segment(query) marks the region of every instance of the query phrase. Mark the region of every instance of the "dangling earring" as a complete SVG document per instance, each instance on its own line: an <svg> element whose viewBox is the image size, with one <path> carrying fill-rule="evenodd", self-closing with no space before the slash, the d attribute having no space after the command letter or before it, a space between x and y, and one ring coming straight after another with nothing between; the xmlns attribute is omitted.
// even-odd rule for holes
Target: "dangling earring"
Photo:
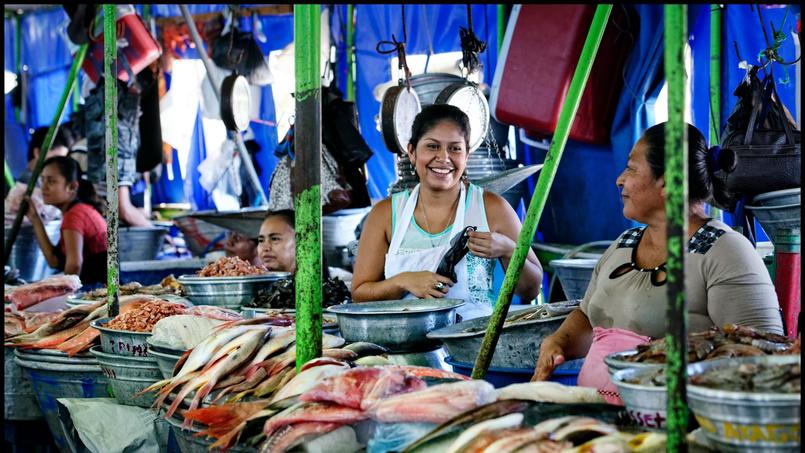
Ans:
<svg viewBox="0 0 805 453"><path fill-rule="evenodd" d="M410 171L411 175L411 176L415 176L416 175L416 171L417 170L413 169Z"/></svg>
<svg viewBox="0 0 805 453"><path fill-rule="evenodd" d="M468 176L466 170L465 170L461 177L462 181L467 182L468 180Z"/></svg>

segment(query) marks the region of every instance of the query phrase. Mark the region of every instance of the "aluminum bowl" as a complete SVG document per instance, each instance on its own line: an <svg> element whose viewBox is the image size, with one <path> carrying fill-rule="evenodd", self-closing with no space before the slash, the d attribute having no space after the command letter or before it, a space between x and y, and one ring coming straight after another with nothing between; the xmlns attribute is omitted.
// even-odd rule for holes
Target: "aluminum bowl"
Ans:
<svg viewBox="0 0 805 453"><path fill-rule="evenodd" d="M688 384L687 388L688 404L708 440L712 441L720 451L800 451L800 424L801 394L741 392L721 390ZM687 369L688 376L692 377L713 370L737 367L741 364L753 363L776 364L801 363L800 355L792 356L764 356L722 359L701 362L689 365Z"/></svg>
<svg viewBox="0 0 805 453"><path fill-rule="evenodd" d="M632 368L627 368L618 371L611 376L612 382L617 386L620 396L624 403L629 418L642 428L657 431L664 431L666 427L667 413L667 386L641 385L628 383L624 381L643 377L658 372L657 368L638 369Z"/></svg>
<svg viewBox="0 0 805 453"><path fill-rule="evenodd" d="M105 376L109 379L113 394L118 403L124 405L151 408L156 398L156 394L152 392L144 395L134 396L149 386L162 379L162 374L158 365L153 357L134 357L103 353L97 345L92 347L90 351L97 359L100 367Z"/></svg>
<svg viewBox="0 0 805 453"><path fill-rule="evenodd" d="M456 299L404 299L396 300L344 304L325 308L327 312L336 314L341 334L348 343L359 342L370 342L386 347L392 352L414 352L431 350L439 346L439 341L427 338L429 332L455 323L457 308L465 304L464 300Z"/></svg>
<svg viewBox="0 0 805 453"><path fill-rule="evenodd" d="M538 356L541 343L543 339L557 330L567 316L567 312L559 315L543 318L523 321L509 325L504 325L496 348L491 361L490 366L498 368L534 368ZM474 364L480 348L491 316L487 316L468 320L430 332L427 336L431 339L441 341L444 345L452 359L458 362ZM526 308L522 310L510 310L507 319L526 313L540 310L547 306L560 305L567 308L557 313L570 311L576 301L571 301Z"/></svg>
<svg viewBox="0 0 805 453"><path fill-rule="evenodd" d="M118 229L119 260L122 262L127 261L138 261L155 260L161 249L164 236L169 233L168 229L161 227L127 227Z"/></svg>
<svg viewBox="0 0 805 453"><path fill-rule="evenodd" d="M800 196L801 192L801 188L791 188L793 189L788 189L764 193L756 196L752 200L752 205L760 207L764 206L768 207L795 204L800 204L801 200Z"/></svg>
<svg viewBox="0 0 805 453"><path fill-rule="evenodd" d="M152 334L149 332L137 332L113 329L104 326L111 321L112 317L107 317L94 320L90 323L91 327L98 329L100 332L102 351L106 353L126 356L143 357L148 357L148 345L146 341Z"/></svg>
<svg viewBox="0 0 805 453"><path fill-rule="evenodd" d="M196 305L209 305L237 310L243 305L253 300L260 289L269 288L273 282L292 277L289 272L270 272L265 274L254 276L232 277L200 277L196 275L182 275L177 279L183 286L185 295Z"/></svg>
<svg viewBox="0 0 805 453"><path fill-rule="evenodd" d="M153 347L149 351L149 356L154 358L161 374L164 379L170 379L173 375L173 370L181 355L174 355L162 352Z"/></svg>
<svg viewBox="0 0 805 453"><path fill-rule="evenodd" d="M604 362L608 367L610 376L614 375L617 371L624 369L637 369L641 370L646 369L659 369L664 367L664 363L652 363L632 362L625 360L625 358L636 354L638 350L630 350L614 353L609 355L604 358Z"/></svg>

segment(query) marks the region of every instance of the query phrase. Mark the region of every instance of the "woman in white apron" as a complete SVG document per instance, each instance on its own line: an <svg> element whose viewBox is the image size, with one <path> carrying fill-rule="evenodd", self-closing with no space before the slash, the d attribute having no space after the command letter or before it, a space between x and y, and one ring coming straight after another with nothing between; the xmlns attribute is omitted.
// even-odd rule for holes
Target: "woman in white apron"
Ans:
<svg viewBox="0 0 805 453"><path fill-rule="evenodd" d="M505 269L514 251L521 226L514 209L501 197L466 182L465 171L468 159L469 119L463 111L450 105L434 104L424 108L414 121L407 153L421 182L412 190L397 193L375 205L367 218L361 235L352 284L352 297L354 302L416 298L457 298L467 302L457 310L464 320L491 314L497 296L491 291L495 259L500 259ZM469 253L456 265L456 282L435 272L453 237L460 233L466 226L475 226L478 230L470 233ZM530 251L515 291L522 299L529 300L536 298L542 278L542 269L534 253Z"/></svg>

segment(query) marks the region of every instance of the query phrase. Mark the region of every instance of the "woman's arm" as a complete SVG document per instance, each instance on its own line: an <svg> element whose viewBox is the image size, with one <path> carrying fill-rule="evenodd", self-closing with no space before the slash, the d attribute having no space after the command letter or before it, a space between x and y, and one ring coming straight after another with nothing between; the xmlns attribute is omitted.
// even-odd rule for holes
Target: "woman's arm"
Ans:
<svg viewBox="0 0 805 453"><path fill-rule="evenodd" d="M83 263L83 236L78 232L74 230L63 230L64 241L65 245L65 254L66 258L64 270L64 274L71 274L80 275Z"/></svg>
<svg viewBox="0 0 805 453"><path fill-rule="evenodd" d="M59 260L55 252L55 247L51 242L46 232L45 228L32 200L28 199L28 210L26 214L32 224L35 237L49 266L52 268L59 268Z"/></svg>
<svg viewBox="0 0 805 453"><path fill-rule="evenodd" d="M532 381L542 381L547 379L556 367L568 359L584 357L588 351L592 342L592 327L587 317L581 309L575 309L564 321L556 332L544 338L541 344L535 372Z"/></svg>
<svg viewBox="0 0 805 453"><path fill-rule="evenodd" d="M484 191L484 200L490 232L486 233L470 232L470 251L477 256L487 258L499 258L504 269L507 269L514 252L521 227L518 217L510 205L500 196L491 192ZM530 248L514 293L526 300L532 300L536 298L542 281L542 268L534 252Z"/></svg>
<svg viewBox="0 0 805 453"><path fill-rule="evenodd" d="M400 299L408 292L419 298L432 297L437 298L444 297L448 289L454 283L449 279L431 272L404 272L385 280L385 257L389 247L391 232L391 199L386 199L374 206L366 220L361 236L352 279L352 298L354 302ZM446 284L444 292L434 289L438 281Z"/></svg>

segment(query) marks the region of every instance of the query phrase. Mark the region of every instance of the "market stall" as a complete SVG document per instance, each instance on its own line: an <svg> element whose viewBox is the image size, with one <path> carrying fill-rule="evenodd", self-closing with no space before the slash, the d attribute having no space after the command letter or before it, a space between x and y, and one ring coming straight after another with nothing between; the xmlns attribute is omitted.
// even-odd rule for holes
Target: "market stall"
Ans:
<svg viewBox="0 0 805 453"><path fill-rule="evenodd" d="M696 330L701 318L690 321L688 277L696 271L685 258L690 252L688 181L689 140L686 123L699 114L685 63L691 13L686 5L666 5L642 11L640 36L661 37L656 60L668 85L664 145L678 151L664 155L662 255L668 260L652 270L638 268L636 254L619 270L649 275L654 288L668 283L663 332L603 358L610 375L601 377L618 392L578 384L579 368L595 358L559 359L544 381L530 382L547 339L588 308L601 254L576 255L604 242L589 242L558 254L555 269L578 268L581 272L558 274L567 301L544 287L529 305L513 302L543 217L572 154L566 154L585 131L575 126L602 55L612 56L611 30L631 15L610 5L568 7L583 31L565 53L573 55L540 161L533 152L517 158L527 167L476 161L467 179L490 192L504 194L536 174L519 208L523 225L490 291L490 315L464 319L458 314L470 300L447 297L353 300L354 285L329 271L327 265L351 270L371 191L385 183L390 193L409 189L417 168L405 155L414 119L423 107L416 89L425 93L431 82L414 85L406 57L406 7L401 8L402 41L392 34L393 51L376 51L399 66L400 81L384 88L374 111L359 111L361 124L377 113L377 127L363 140L333 139L338 117L352 115L327 104L330 89L322 84L323 62L332 69L337 47L323 47L322 31L344 26L347 101L354 101L366 84L350 66L356 56L354 18L380 10L380 5L325 7L317 4L227 9L211 4L208 17L199 5L178 5L187 35L172 42L192 43L201 57L198 82L209 90L198 102L216 99L227 139L208 169L237 159L243 167L243 188L250 187L254 199L231 210L219 185L205 193L221 206L208 206L196 199L177 221L142 231L120 227L118 154L126 146L119 134L118 83L104 85L107 269L105 284L90 287L70 273L19 280L8 266L42 267L20 258L19 235L47 153L38 154L16 216L6 216L5 416L14 421L40 420L52 438L47 447L66 452L164 451L185 453L207 451L407 452L524 451L794 451L800 449L799 220L763 217L766 211L799 210L799 188L761 185L756 194L729 175L724 182L742 190L736 218L753 211L775 250L774 278L763 277L783 317L781 332L731 323ZM203 30L222 10L231 33L243 17L252 23L248 39L259 41L266 15L293 21L294 121L275 154L293 158L271 162L286 172L287 188L266 179L265 159L250 160L243 132L256 118L249 112L250 86L259 72L219 80L220 48ZM427 103L458 106L473 126L464 141L491 153L496 134L492 123L505 117L505 73L510 74L531 12L516 4L507 25L504 8L493 9L500 21L498 32L477 32L481 16L488 23L492 9L461 5L460 72ZM275 239L263 230L265 214L288 203L296 213L287 226L295 233L294 264L283 271L234 256L208 255L231 229L248 238ZM147 17L167 5L141 5L124 14L114 5L103 5L95 59L106 80L135 79L128 55L114 38L122 16L138 25L153 39L178 30ZM50 150L73 95L91 43L78 46L41 149ZM771 115L783 120L773 150L786 157L799 156L799 132L779 96L769 96ZM434 273L457 282L457 268L470 251L471 225L448 240ZM378 138L385 148L382 161L397 169L397 182L366 178L366 167ZM776 27L759 60L762 66L787 62L777 53L783 40ZM478 64L492 34L501 48L497 72ZM751 132L774 130L752 116L745 139L729 149L752 149ZM514 149L531 140L524 134L499 139ZM197 258L179 250L183 236L201 250ZM347 166L338 142L351 144L354 160ZM632 43L622 48L619 69L625 70ZM187 186L206 185L197 167ZM708 118L711 134L718 136L723 123ZM365 194L353 185L346 204L338 200L356 180ZM720 26L721 6L706 15ZM174 263L159 264L170 251L181 258ZM484 71L496 73L484 83L474 78ZM22 424L5 427L19 440ZM725 47L715 26L713 48ZM740 129L733 114L724 130ZM17 452L28 448L17 440L9 446ZM725 232L712 232L706 249ZM657 14L659 30L646 30ZM628 108L612 112L615 124ZM349 240L333 240L347 228ZM146 253L142 259L125 259L135 253ZM221 230L204 228L204 219ZM350 20L333 19L343 12Z"/></svg>

